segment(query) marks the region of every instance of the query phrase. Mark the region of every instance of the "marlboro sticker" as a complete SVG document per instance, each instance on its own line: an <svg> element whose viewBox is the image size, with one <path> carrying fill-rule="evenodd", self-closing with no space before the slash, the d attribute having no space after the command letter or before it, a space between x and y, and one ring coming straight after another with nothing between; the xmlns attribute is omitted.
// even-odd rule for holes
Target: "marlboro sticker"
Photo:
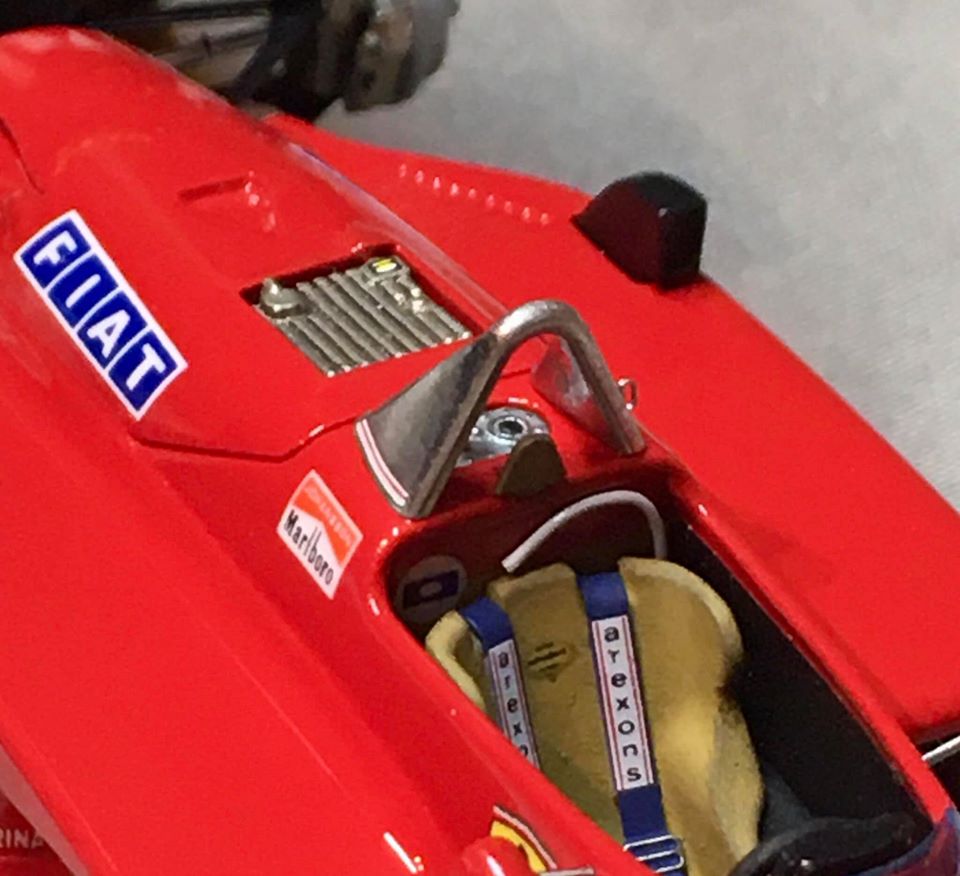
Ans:
<svg viewBox="0 0 960 876"><path fill-rule="evenodd" d="M345 569L362 539L362 533L316 471L311 471L303 480L287 504L277 529L280 538L327 596L333 598Z"/></svg>

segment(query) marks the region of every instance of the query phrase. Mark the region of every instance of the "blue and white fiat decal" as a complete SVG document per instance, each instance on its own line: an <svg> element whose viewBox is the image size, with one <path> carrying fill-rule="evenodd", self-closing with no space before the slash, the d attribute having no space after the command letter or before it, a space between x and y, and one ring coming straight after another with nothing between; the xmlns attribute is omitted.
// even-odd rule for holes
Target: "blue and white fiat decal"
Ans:
<svg viewBox="0 0 960 876"><path fill-rule="evenodd" d="M166 388L188 366L186 361L119 270L77 211L72 210L47 225L22 246L14 256L17 265L77 345L135 418L140 419Z"/></svg>

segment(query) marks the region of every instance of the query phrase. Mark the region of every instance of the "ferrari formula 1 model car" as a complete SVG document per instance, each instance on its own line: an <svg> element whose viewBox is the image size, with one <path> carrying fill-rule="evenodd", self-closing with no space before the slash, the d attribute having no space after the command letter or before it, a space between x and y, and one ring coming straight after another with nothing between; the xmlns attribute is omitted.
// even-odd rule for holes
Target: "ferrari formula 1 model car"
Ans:
<svg viewBox="0 0 960 876"><path fill-rule="evenodd" d="M707 209L700 194L678 179L653 172L617 180L595 197L514 174L344 141L278 111L256 119L161 64L92 30L45 28L0 37L0 583L0 874L274 874L627 876L648 871L706 876L956 875L960 819L932 763L950 757L960 723L958 516L852 410L698 269Z"/></svg>

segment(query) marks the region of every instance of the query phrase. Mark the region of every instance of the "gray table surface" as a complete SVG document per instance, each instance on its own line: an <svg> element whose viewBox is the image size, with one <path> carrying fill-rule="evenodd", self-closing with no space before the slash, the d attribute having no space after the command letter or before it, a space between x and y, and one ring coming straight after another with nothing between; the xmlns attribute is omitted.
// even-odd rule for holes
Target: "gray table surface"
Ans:
<svg viewBox="0 0 960 876"><path fill-rule="evenodd" d="M960 505L960 301L955 274L960 266L960 54L960 4L946 0L905 3L900 0L670 0L463 0L446 65L418 96L404 106L350 116L336 109L323 120L330 129L379 143L504 166L566 181L591 191L628 172L654 168L679 173L707 194L711 203L704 268L782 337L877 427L956 506Z"/></svg>

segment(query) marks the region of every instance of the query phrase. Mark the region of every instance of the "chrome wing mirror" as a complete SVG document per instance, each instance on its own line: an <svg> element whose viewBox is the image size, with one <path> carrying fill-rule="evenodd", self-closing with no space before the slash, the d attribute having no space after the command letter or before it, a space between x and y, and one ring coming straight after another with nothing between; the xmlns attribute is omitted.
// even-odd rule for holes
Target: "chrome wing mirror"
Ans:
<svg viewBox="0 0 960 876"><path fill-rule="evenodd" d="M588 327L573 307L557 300L537 300L520 306L373 412L358 420L356 431L368 465L394 508L405 517L416 519L428 516L433 510L506 363L519 345L537 336L555 336L561 343L552 344L532 375L535 389L547 400L623 455L637 454L645 448L642 434Z"/></svg>

